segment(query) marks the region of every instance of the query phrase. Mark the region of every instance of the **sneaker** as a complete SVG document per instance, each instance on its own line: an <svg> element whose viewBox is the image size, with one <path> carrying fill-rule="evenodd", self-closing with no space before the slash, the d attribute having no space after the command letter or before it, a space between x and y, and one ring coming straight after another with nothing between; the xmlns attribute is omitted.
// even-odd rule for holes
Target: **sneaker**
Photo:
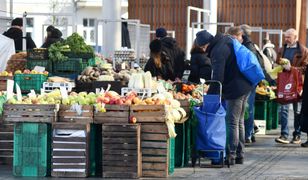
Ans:
<svg viewBox="0 0 308 180"><path fill-rule="evenodd" d="M280 137L275 139L276 142L279 143L286 144L290 143L287 137L286 137L282 135Z"/></svg>
<svg viewBox="0 0 308 180"><path fill-rule="evenodd" d="M308 146L308 139L306 142L301 144L301 147L305 147L306 149Z"/></svg>
<svg viewBox="0 0 308 180"><path fill-rule="evenodd" d="M244 158L236 158L235 161L236 164L244 164Z"/></svg>
<svg viewBox="0 0 308 180"><path fill-rule="evenodd" d="M294 136L291 142L293 144L300 144L301 142L300 136Z"/></svg>
<svg viewBox="0 0 308 180"><path fill-rule="evenodd" d="M226 165L235 165L235 159L229 159L228 161L228 158L225 162Z"/></svg>
<svg viewBox="0 0 308 180"><path fill-rule="evenodd" d="M245 144L249 144L252 143L252 140L248 138L246 139L245 140Z"/></svg>

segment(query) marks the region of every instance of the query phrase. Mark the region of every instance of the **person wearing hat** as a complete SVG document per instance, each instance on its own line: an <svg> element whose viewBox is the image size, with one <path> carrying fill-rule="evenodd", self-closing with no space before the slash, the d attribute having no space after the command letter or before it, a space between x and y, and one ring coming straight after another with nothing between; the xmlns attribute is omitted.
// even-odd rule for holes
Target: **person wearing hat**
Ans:
<svg viewBox="0 0 308 180"><path fill-rule="evenodd" d="M176 81L180 81L182 78L185 68L185 54L183 50L179 47L175 39L167 36L167 32L165 28L159 27L161 28L156 29L156 38L160 40L161 40L162 45L162 49L169 57L173 64L173 68L174 74L176 78L175 79Z"/></svg>
<svg viewBox="0 0 308 180"><path fill-rule="evenodd" d="M210 59L208 58L206 53L205 52L206 48L206 44L199 44L202 46L197 45L196 40L195 40L191 49L190 54L191 52L190 67L190 74L188 80L189 81L195 83L200 83L200 78L207 80L210 80L212 71Z"/></svg>
<svg viewBox="0 0 308 180"><path fill-rule="evenodd" d="M59 41L63 41L62 36L62 32L58 29L52 26L50 26L46 29L48 34L48 35L45 42L42 46L42 48L49 48L52 44L57 42Z"/></svg>
<svg viewBox="0 0 308 180"><path fill-rule="evenodd" d="M170 80L174 81L175 79L172 63L172 62L168 56L162 49L162 44L160 40L156 39L150 43L150 49L151 51L150 58L146 64L144 70L145 72L150 71L152 77L156 77L157 79Z"/></svg>
<svg viewBox="0 0 308 180"><path fill-rule="evenodd" d="M211 60L212 68L212 80L218 81L222 83L222 97L226 102L226 117L227 139L227 164L231 165L238 164L243 164L244 162L245 137L244 122L245 105L250 92L253 88L252 84L248 81L240 71L237 64L235 53L233 47L233 43L231 38L218 32L214 38L210 33L205 30L196 33L196 41L197 45L205 45L206 52ZM208 94L219 94L219 86L213 83L208 90Z"/></svg>
<svg viewBox="0 0 308 180"><path fill-rule="evenodd" d="M22 28L23 24L23 19L21 18L16 18L11 21L11 26L5 33L4 31L3 35L14 40L15 47L15 51L17 52L22 51L22 46L23 40L22 42L23 36ZM26 47L27 49L31 49L36 48L36 46L34 42L31 37L31 36L26 35L28 36L24 37L26 38Z"/></svg>

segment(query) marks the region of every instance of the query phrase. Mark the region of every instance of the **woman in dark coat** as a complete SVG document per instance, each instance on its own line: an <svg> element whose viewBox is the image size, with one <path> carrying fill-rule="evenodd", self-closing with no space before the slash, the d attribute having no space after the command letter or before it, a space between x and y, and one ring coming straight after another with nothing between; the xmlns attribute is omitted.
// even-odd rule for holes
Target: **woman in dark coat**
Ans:
<svg viewBox="0 0 308 180"><path fill-rule="evenodd" d="M205 48L201 46L202 47L198 46L194 41L191 51L190 73L188 80L191 82L198 83L200 82L200 78L202 78L206 80L210 80L211 78L212 69L211 66L211 62L209 58L207 56L205 52Z"/></svg>
<svg viewBox="0 0 308 180"><path fill-rule="evenodd" d="M303 96L301 112L301 131L307 133L308 136L308 69L308 65L305 72L304 88L303 91ZM306 142L301 144L302 147L308 147L308 137L307 135L307 140Z"/></svg>
<svg viewBox="0 0 308 180"><path fill-rule="evenodd" d="M48 34L48 35L45 42L42 46L42 48L49 48L52 44L57 42L59 41L63 41L62 36L62 32L58 29L51 26L48 27L49 28L50 28L49 30L49 33L47 28L47 30ZM51 28L50 27L53 27Z"/></svg>
<svg viewBox="0 0 308 180"><path fill-rule="evenodd" d="M160 40L156 39L157 40L153 40L150 44L151 55L150 58L146 64L144 70L145 72L150 71L150 72L152 76L157 78L158 79L170 80L174 81L175 79L175 77L173 69L173 65L171 60L167 54L163 51L162 50L162 44Z"/></svg>

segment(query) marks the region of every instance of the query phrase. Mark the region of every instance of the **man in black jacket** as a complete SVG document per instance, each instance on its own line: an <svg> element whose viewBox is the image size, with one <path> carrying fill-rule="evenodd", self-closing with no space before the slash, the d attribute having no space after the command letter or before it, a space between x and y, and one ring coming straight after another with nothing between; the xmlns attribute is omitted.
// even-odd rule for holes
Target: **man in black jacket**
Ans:
<svg viewBox="0 0 308 180"><path fill-rule="evenodd" d="M2 34L14 40L15 47L15 51L17 52L22 51L23 35L22 29L23 23L23 19L21 18L15 18L11 23L11 28L7 31ZM31 37L31 36L26 35L28 36L24 37L26 38L26 49L31 49L36 48L36 46L34 42Z"/></svg>
<svg viewBox="0 0 308 180"><path fill-rule="evenodd" d="M179 81L180 81L183 75L185 68L185 54L183 50L179 47L175 39L167 36L167 31L163 28L160 28L156 29L156 38L161 40L162 44L162 50L167 53L167 54L171 59L172 63L173 61L173 66L174 72L176 79L174 80Z"/></svg>
<svg viewBox="0 0 308 180"><path fill-rule="evenodd" d="M223 98L226 100L227 108L226 122L227 126L227 154L228 160L230 165L237 164L243 164L244 158L244 150L245 146L244 144L245 138L244 133L244 118L245 106L249 93L253 88L251 84L244 76L240 71L238 67L232 41L232 39L219 33L214 37L205 30L197 33L198 44L206 44L206 52L208 53L211 60L213 73L212 78L214 80L220 81L223 86ZM219 87L212 84L207 94L213 94L219 92L218 89ZM198 38L199 35L203 38Z"/></svg>

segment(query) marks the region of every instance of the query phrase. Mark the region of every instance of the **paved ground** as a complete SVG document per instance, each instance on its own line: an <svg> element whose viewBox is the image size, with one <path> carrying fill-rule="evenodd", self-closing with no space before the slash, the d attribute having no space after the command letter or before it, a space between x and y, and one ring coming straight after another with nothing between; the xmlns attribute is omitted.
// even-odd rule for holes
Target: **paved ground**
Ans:
<svg viewBox="0 0 308 180"><path fill-rule="evenodd" d="M279 133L279 129L278 130L270 131L268 135L257 136L257 142L248 146L247 145L244 165L239 165L231 166L231 168L194 168L183 168L175 169L175 173L168 179L178 179L205 180L210 179L217 180L224 179L228 180L249 179L271 180L273 179L282 180L289 179L308 180L308 148L302 148L298 145L289 144L287 145L281 145L274 142L274 138L278 137ZM12 174L8 167L4 166L0 166L0 180L17 179L39 179L37 178L15 178L10 174ZM302 140L306 140L307 136L303 134ZM56 179L54 178L39 178L42 179ZM97 178L86 178L89 179L99 179ZM290 127L291 132L294 127ZM69 180L66 177L65 180Z"/></svg>

